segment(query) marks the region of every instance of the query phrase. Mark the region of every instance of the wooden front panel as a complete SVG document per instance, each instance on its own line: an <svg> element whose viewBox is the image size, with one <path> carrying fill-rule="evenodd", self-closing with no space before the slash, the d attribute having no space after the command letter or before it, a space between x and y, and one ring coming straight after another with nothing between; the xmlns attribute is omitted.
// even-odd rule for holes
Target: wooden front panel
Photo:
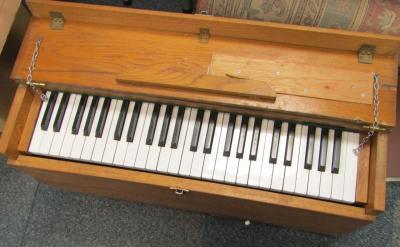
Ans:
<svg viewBox="0 0 400 247"><path fill-rule="evenodd" d="M129 171L122 169L94 166L54 160L22 156L13 164L18 168L26 172L44 183L74 191L122 199L138 201L203 212L207 213L282 225L323 233L335 234L349 232L373 220L373 216L366 215L363 208L311 199L233 186L214 183L134 171ZM170 187L177 187L190 190L189 192L178 199Z"/></svg>

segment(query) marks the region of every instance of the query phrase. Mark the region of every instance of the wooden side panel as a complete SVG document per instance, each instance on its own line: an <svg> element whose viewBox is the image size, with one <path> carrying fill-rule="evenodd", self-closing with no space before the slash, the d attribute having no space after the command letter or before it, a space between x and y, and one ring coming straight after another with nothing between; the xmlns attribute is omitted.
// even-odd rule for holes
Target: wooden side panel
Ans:
<svg viewBox="0 0 400 247"><path fill-rule="evenodd" d="M17 89L8 117L6 123L4 130L1 136L0 143L0 153L5 155L9 158L16 158L17 154L18 154L17 150L18 144L22 134L28 114L30 110L31 103L34 97L31 91L24 86L20 85Z"/></svg>
<svg viewBox="0 0 400 247"><path fill-rule="evenodd" d="M370 143L367 143L363 148L360 153L358 159L357 179L356 196L356 202L361 204L365 204L367 203L368 195L369 180L370 156ZM361 134L361 138L365 137Z"/></svg>
<svg viewBox="0 0 400 247"><path fill-rule="evenodd" d="M30 141L33 135L34 128L38 117L42 102L39 96L35 95L30 106L29 114L27 115L25 124L19 141L18 150L20 152L27 152L27 151L29 147Z"/></svg>
<svg viewBox="0 0 400 247"><path fill-rule="evenodd" d="M60 1L38 0L29 0L28 3L30 10L35 17L49 17L49 12L52 11L62 12L67 21L74 21L95 23L100 25L107 24L131 27L138 27L148 29L190 33L198 33L200 28L209 28L212 37L215 35L236 38L243 38L248 39L283 43L344 50L357 51L362 44L376 45L378 54L392 55L396 54L400 46L400 40L397 36L380 35L356 32L283 24L237 19L198 15L190 15L123 8L109 7L104 6L70 3Z"/></svg>
<svg viewBox="0 0 400 247"><path fill-rule="evenodd" d="M373 213L382 212L385 210L386 188L386 180L387 158L388 138L388 134L379 133L375 136L372 141L371 146L370 167L369 182L369 186L368 203L366 208L368 213Z"/></svg>
<svg viewBox="0 0 400 247"><path fill-rule="evenodd" d="M363 208L275 193L240 187L166 176L142 172L130 171L120 169L80 164L26 156L22 156L13 164L18 168L26 172L39 180L49 184L74 191L117 198L158 204L176 208L186 209L239 218L288 226L322 233L335 234L349 232L374 220L373 216L365 215ZM190 190L183 197L179 198L169 189L173 186Z"/></svg>

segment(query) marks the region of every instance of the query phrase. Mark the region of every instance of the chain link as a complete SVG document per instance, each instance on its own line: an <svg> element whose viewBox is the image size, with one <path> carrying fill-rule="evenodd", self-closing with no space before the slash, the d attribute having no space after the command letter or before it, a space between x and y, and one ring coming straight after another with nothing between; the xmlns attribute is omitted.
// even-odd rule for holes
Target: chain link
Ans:
<svg viewBox="0 0 400 247"><path fill-rule="evenodd" d="M379 81L380 77L378 73L374 73L373 80L374 80L373 85L373 108L374 106L373 113L373 118L374 116L373 124L370 130L368 131L367 136L364 137L358 147L353 150L356 155L358 155L361 150L364 146L370 139L375 133L375 132L379 127L378 119L379 115L379 87L380 89Z"/></svg>
<svg viewBox="0 0 400 247"><path fill-rule="evenodd" d="M47 101L48 99L46 95L35 85L36 84L32 82L33 78L33 73L35 69L36 63L37 58L38 58L40 46L42 41L42 38L38 38L36 41L35 45L35 49L33 53L30 66L28 68L28 74L26 80L26 84L32 89L35 94L39 95L42 101Z"/></svg>

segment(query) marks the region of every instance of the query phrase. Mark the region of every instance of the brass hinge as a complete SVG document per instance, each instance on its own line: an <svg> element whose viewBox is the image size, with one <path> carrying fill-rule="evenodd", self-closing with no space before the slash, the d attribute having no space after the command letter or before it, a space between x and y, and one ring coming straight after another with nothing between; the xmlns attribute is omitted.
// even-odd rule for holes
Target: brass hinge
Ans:
<svg viewBox="0 0 400 247"><path fill-rule="evenodd" d="M210 36L210 32L208 28L200 28L199 33L199 42L202 43L208 43Z"/></svg>
<svg viewBox="0 0 400 247"><path fill-rule="evenodd" d="M65 19L62 13L58 12L56 12L50 11L49 14L51 18L51 20L50 25L51 29L55 30L59 30L63 29L64 23L65 23Z"/></svg>
<svg viewBox="0 0 400 247"><path fill-rule="evenodd" d="M374 55L376 50L376 46L374 45L362 44L358 51L358 62L361 63L368 64L372 64Z"/></svg>

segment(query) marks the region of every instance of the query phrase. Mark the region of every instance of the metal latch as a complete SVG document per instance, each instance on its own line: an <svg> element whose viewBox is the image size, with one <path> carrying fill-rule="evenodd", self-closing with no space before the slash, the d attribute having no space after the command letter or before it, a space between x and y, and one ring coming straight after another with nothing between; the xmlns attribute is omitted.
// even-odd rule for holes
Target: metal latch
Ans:
<svg viewBox="0 0 400 247"><path fill-rule="evenodd" d="M200 28L199 33L199 42L202 43L208 43L210 36L210 32L208 28Z"/></svg>
<svg viewBox="0 0 400 247"><path fill-rule="evenodd" d="M376 50L376 46L374 45L372 45L362 44L358 51L358 62L361 63L368 64L372 64L374 55Z"/></svg>
<svg viewBox="0 0 400 247"><path fill-rule="evenodd" d="M184 194L189 192L189 190L180 188L178 187L170 187L170 190L173 190L176 197L182 197Z"/></svg>
<svg viewBox="0 0 400 247"><path fill-rule="evenodd" d="M62 13L58 12L56 12L50 11L49 14L51 18L51 21L50 25L51 29L56 30L64 29L63 28L64 25L65 19Z"/></svg>

